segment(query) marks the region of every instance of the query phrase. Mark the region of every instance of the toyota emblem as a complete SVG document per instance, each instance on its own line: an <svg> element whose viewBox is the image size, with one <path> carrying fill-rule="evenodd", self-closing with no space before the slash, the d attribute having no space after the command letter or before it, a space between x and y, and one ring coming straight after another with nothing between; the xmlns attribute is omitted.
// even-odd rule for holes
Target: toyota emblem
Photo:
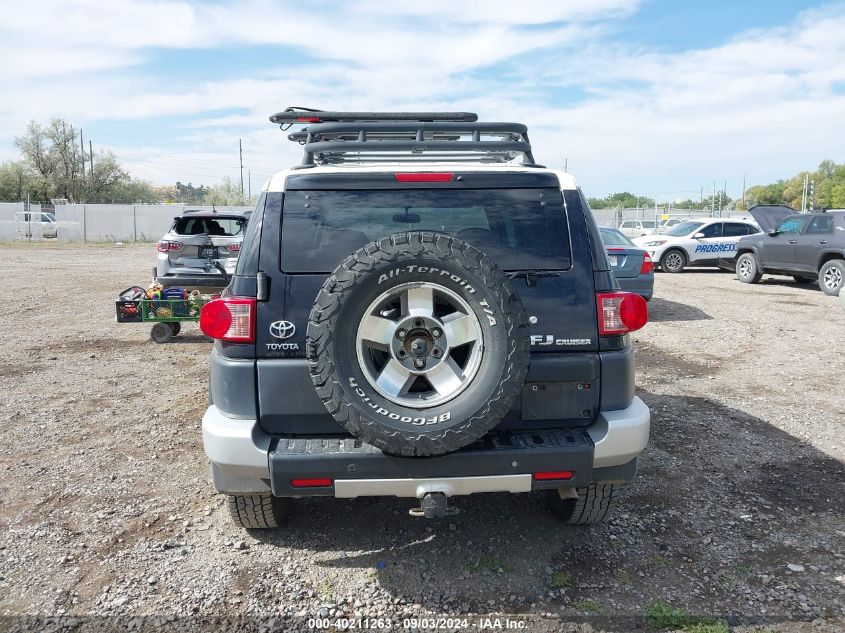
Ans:
<svg viewBox="0 0 845 633"><path fill-rule="evenodd" d="M295 331L295 327L293 323L286 321L277 321L272 323L269 328L270 334L274 337L280 339L287 339L294 335Z"/></svg>

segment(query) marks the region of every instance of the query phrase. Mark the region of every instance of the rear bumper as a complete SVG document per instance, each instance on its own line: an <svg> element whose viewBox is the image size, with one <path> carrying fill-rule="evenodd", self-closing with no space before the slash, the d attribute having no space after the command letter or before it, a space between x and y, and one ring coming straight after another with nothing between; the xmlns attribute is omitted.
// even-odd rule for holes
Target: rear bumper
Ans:
<svg viewBox="0 0 845 633"><path fill-rule="evenodd" d="M652 298L653 294L654 280L653 272L652 274L645 275L631 278L617 277L617 280L622 290L638 294L648 300Z"/></svg>
<svg viewBox="0 0 845 633"><path fill-rule="evenodd" d="M205 288L214 288L223 289L229 284L223 275L218 274L181 274L161 275L156 277L156 283L160 284L164 287Z"/></svg>
<svg viewBox="0 0 845 633"><path fill-rule="evenodd" d="M602 412L596 422L585 429L508 433L488 436L468 447L446 455L427 458L409 458L386 455L379 450L354 439L271 438L262 431L255 420L227 418L212 404L203 418L203 441L206 454L211 462L215 486L218 491L230 494L269 491L278 496L329 496L342 497L375 496L421 497L427 492L444 492L447 496L499 491L519 492L564 486L583 487L594 481L623 481L632 479L636 473L637 457L647 444L650 424L649 409L636 397L627 409ZM333 480L333 485L303 488L292 486L292 479L327 478ZM533 473L571 471L570 479L536 480Z"/></svg>

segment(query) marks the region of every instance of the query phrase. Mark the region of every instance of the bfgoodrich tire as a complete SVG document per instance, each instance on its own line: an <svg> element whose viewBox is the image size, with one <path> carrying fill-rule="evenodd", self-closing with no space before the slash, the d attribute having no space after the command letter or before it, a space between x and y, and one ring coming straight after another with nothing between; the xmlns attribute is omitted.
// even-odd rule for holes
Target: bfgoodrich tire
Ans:
<svg viewBox="0 0 845 633"><path fill-rule="evenodd" d="M448 235L423 232L399 233L369 244L346 258L327 279L318 295L309 318L306 341L311 377L319 396L331 415L351 434L388 453L405 456L429 456L445 454L468 445L495 427L518 397L527 372L529 353L526 315L521 302L505 274L477 249Z"/></svg>

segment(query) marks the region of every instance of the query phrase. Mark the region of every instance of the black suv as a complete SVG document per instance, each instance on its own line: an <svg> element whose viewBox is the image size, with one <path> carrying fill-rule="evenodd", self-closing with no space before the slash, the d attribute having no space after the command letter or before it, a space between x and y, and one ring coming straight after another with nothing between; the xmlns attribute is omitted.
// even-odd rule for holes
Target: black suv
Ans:
<svg viewBox="0 0 845 633"><path fill-rule="evenodd" d="M634 353L627 333L645 325L648 309L640 296L619 291L592 214L572 175L535 165L525 126L512 123L480 123L472 113L348 113L289 110L270 118L280 125L309 124L288 137L304 145L304 163L268 180L247 229L232 282L222 297L203 306L200 327L215 340L210 373L210 404L203 419L203 440L217 490L228 495L232 519L245 528L277 527L287 518L294 497L321 495L343 498L378 495L420 499L413 515L443 517L450 497L475 493L547 491L554 511L569 523L592 523L605 518L620 482L632 480L649 435L650 411L634 393Z"/></svg>
<svg viewBox="0 0 845 633"><path fill-rule="evenodd" d="M845 211L827 211L829 212L794 213L782 219L767 232L742 238L737 245L736 274L739 280L746 283L757 283L764 273L790 275L799 283L811 283L818 280L821 290L829 295L837 296L845 283ZM749 212L753 214L762 212L753 207Z"/></svg>

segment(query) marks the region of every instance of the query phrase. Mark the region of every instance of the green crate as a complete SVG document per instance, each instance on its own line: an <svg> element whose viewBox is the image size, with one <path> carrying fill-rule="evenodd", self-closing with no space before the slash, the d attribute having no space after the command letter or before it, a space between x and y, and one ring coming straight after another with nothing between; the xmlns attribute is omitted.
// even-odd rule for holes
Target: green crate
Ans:
<svg viewBox="0 0 845 633"><path fill-rule="evenodd" d="M167 322L198 321L201 306L210 299L206 294L198 297L190 297L184 300L178 299L144 299L140 301L141 315L142 321L151 322Z"/></svg>

